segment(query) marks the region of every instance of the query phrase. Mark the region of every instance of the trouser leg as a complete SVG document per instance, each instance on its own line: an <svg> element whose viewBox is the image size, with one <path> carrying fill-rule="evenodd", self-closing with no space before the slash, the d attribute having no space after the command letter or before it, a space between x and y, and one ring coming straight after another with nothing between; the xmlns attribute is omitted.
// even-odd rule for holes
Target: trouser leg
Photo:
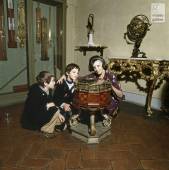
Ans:
<svg viewBox="0 0 169 170"><path fill-rule="evenodd" d="M53 133L56 125L60 125L63 123L59 120L58 116L58 112L56 112L53 116L51 120L49 121L51 122L49 122L43 126L42 125L41 130L42 132Z"/></svg>

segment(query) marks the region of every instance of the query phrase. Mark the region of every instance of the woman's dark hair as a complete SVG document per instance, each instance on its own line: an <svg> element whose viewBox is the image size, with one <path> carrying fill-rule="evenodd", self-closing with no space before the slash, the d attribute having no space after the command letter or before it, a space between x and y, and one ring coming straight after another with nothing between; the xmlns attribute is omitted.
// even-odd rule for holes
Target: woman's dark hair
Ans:
<svg viewBox="0 0 169 170"><path fill-rule="evenodd" d="M44 86L44 84L45 82L49 84L51 80L52 76L53 77L55 76L51 74L47 71L41 71L36 78L38 84L42 86L43 88Z"/></svg>
<svg viewBox="0 0 169 170"><path fill-rule="evenodd" d="M94 62L98 60L102 62L102 66L104 70L107 70L108 67L105 61L101 56L95 55L96 56L92 56L89 60L89 63L88 68L90 72L93 71L94 71L94 70L93 66Z"/></svg>
<svg viewBox="0 0 169 170"><path fill-rule="evenodd" d="M79 72L80 68L77 64L73 63L71 63L67 65L65 69L65 74L68 73L70 73L71 70L75 68L78 69Z"/></svg>

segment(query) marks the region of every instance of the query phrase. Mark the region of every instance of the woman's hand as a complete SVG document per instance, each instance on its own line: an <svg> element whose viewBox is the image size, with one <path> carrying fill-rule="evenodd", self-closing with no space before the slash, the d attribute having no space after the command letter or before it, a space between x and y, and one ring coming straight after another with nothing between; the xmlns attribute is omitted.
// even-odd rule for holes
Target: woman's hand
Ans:
<svg viewBox="0 0 169 170"><path fill-rule="evenodd" d="M117 89L117 88L112 85L112 89L116 94L119 98L123 98L123 94L122 90Z"/></svg>
<svg viewBox="0 0 169 170"><path fill-rule="evenodd" d="M98 79L96 83L97 85L98 83L98 85L103 83L105 80L103 79Z"/></svg>

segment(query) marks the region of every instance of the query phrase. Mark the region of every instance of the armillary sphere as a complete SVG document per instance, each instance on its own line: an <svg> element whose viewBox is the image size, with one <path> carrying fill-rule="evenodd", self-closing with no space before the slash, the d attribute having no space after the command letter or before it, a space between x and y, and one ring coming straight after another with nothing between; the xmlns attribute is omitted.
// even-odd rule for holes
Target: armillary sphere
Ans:
<svg viewBox="0 0 169 170"><path fill-rule="evenodd" d="M134 44L134 47L131 58L137 58L139 57L146 58L146 54L144 52L140 52L139 48L143 39L145 36L147 32L148 30L149 32L149 28L151 25L148 18L144 15L138 15L133 18L132 19L129 25L127 25L127 31L128 32L124 33L124 39L126 40L127 44Z"/></svg>

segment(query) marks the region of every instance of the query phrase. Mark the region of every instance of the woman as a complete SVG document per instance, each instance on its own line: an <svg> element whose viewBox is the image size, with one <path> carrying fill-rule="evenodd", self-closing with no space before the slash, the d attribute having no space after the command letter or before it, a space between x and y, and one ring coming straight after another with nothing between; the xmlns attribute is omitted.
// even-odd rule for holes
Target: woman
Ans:
<svg viewBox="0 0 169 170"><path fill-rule="evenodd" d="M89 71L92 72L92 73L86 76L86 77L90 78L95 79L96 83L100 84L104 81L108 81L111 82L112 86L112 97L111 104L109 105L105 108L105 112L103 114L104 118L107 119L109 115L110 116L116 117L117 115L117 110L120 102L123 98L123 93L121 88L117 80L115 75L106 68L108 68L106 62L105 64L105 60L102 57L98 56L94 56L90 58L89 63Z"/></svg>
<svg viewBox="0 0 169 170"><path fill-rule="evenodd" d="M46 137L53 137L54 135L54 130L56 125L61 124L65 121L64 117L61 115L59 110L56 106L52 100L52 97L50 91L52 89L54 89L55 84L55 80L53 75L46 71L41 71L37 77L36 76L37 83L34 84L30 87L27 98L25 102L24 110L22 116L21 121L22 127L27 129L34 130L38 130L42 132L43 132Z"/></svg>

